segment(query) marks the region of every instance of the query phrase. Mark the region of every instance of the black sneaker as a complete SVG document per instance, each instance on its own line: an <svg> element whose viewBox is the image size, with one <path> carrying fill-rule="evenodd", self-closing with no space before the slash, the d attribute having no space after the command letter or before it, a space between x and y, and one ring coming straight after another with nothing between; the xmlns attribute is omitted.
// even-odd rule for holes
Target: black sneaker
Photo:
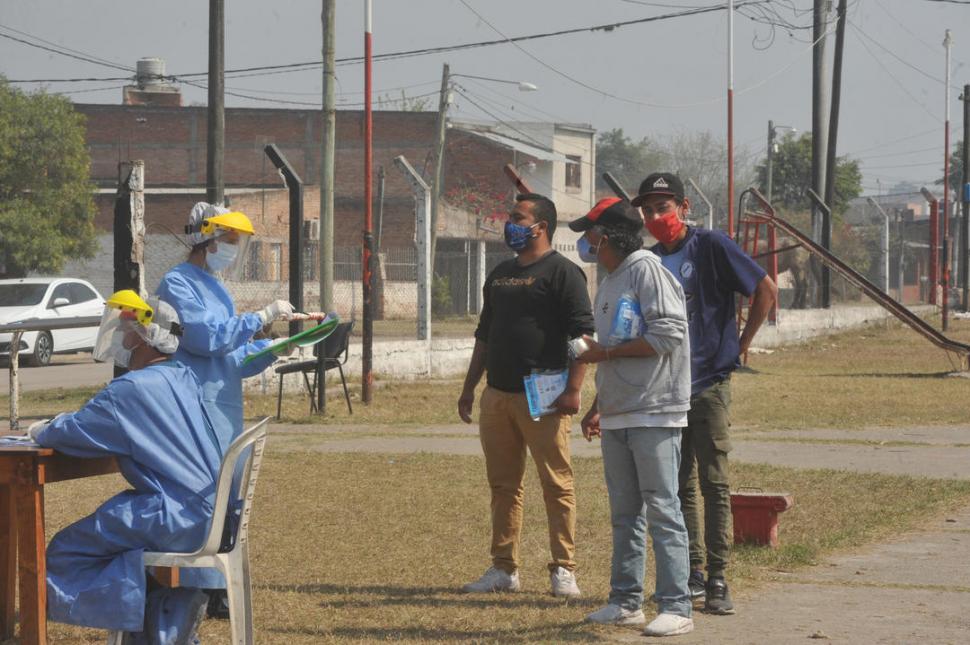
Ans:
<svg viewBox="0 0 970 645"><path fill-rule="evenodd" d="M701 570L692 570L689 577L688 584L689 592L692 600L705 597L706 593L706 585L704 572Z"/></svg>
<svg viewBox="0 0 970 645"><path fill-rule="evenodd" d="M206 613L209 618L224 620L228 620L230 616L227 593L225 589L204 589L208 596L208 600Z"/></svg>
<svg viewBox="0 0 970 645"><path fill-rule="evenodd" d="M723 578L719 577L713 577L707 580L706 589L706 596L704 610L705 612L717 615L730 615L735 613L734 607L730 597L728 587Z"/></svg>

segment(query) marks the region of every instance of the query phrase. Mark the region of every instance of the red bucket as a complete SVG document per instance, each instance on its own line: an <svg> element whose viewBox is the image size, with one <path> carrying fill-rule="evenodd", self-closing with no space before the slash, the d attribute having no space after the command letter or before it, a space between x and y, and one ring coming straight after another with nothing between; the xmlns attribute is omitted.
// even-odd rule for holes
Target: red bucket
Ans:
<svg viewBox="0 0 970 645"><path fill-rule="evenodd" d="M770 493L757 489L745 489L731 493L731 507L733 519L734 540L735 544L750 543L778 547L778 514L787 510L793 505L793 496L788 493Z"/></svg>

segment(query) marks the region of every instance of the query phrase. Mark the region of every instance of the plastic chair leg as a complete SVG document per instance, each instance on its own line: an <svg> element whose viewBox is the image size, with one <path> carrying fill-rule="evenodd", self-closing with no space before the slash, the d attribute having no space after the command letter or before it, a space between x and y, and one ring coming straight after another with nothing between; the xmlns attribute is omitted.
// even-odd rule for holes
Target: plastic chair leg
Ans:
<svg viewBox="0 0 970 645"><path fill-rule="evenodd" d="M349 413L352 414L352 407L348 389L342 368L342 365L338 364L337 366L339 371L342 383L346 401L348 408Z"/></svg>
<svg viewBox="0 0 970 645"><path fill-rule="evenodd" d="M107 636L106 645L123 645L124 632L120 631L109 631Z"/></svg>
<svg viewBox="0 0 970 645"><path fill-rule="evenodd" d="M254 645L253 622L248 549L245 544L240 544L230 553L224 555L225 569L233 645Z"/></svg>

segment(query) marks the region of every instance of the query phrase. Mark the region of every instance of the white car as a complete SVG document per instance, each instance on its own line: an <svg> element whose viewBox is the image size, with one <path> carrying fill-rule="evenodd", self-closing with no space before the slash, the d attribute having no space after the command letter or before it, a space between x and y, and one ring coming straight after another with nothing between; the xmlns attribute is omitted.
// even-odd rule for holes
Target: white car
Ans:
<svg viewBox="0 0 970 645"><path fill-rule="evenodd" d="M91 284L83 280L59 278L24 278L0 280L0 325L32 318L47 318L66 319L102 315L105 301ZM91 327L46 331L23 332L20 343L19 356L27 365L46 366L54 353L73 353L93 350L98 329L98 325ZM0 333L0 357L9 355L12 333Z"/></svg>

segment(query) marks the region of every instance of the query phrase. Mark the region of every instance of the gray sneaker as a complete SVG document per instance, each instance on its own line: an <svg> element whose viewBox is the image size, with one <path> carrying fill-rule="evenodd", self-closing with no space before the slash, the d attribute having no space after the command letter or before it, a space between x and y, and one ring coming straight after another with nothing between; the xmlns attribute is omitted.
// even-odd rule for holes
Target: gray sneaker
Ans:
<svg viewBox="0 0 970 645"><path fill-rule="evenodd" d="M493 566L488 569L477 581L467 584L462 587L462 591L466 593L482 593L504 591L518 591L520 588L519 576L517 571L510 574Z"/></svg>
<svg viewBox="0 0 970 645"><path fill-rule="evenodd" d="M586 616L585 621L588 622L607 625L640 625L645 624L646 620L642 610L631 611L614 604L609 604L604 607Z"/></svg>
<svg viewBox="0 0 970 645"><path fill-rule="evenodd" d="M706 586L706 596L704 610L707 613L718 615L731 615L735 613L727 585L723 578L719 577L713 577L708 579Z"/></svg>

